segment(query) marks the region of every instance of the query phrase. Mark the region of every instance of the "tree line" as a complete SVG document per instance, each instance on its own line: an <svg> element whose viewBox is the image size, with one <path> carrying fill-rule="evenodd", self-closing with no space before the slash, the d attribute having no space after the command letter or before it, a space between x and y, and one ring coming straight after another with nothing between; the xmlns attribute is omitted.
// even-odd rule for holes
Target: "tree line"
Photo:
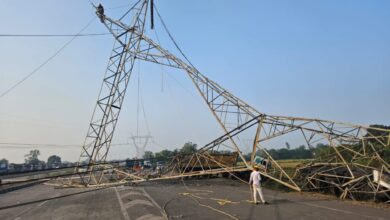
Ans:
<svg viewBox="0 0 390 220"><path fill-rule="evenodd" d="M274 149L269 149L268 152L275 160L302 159L316 159L325 158L329 155L334 154L334 149L330 145L323 143L318 143L317 145L308 147L309 146L301 145L294 148L290 146L290 144L286 142L284 148ZM159 152L154 153L150 151L146 151L144 155L144 159L150 159L156 161L168 161L174 156L180 153L187 154L195 153L197 149L197 145L191 142L187 142L181 149L176 149L172 151L168 150L164 150ZM388 139L390 134L388 132L375 130L369 128L368 131L370 134L377 137L377 139L373 139L365 140L376 149L378 153L385 161L390 162L390 147L384 148L381 143L386 143ZM361 142L357 144L347 146L357 151L362 148ZM378 125L370 125L371 128L377 128L386 129L390 130L390 126ZM342 151L341 153L345 159L353 156L352 155L351 152L347 151ZM245 159L249 161L252 153L247 153L249 154L244 155ZM260 152L257 152L257 156L267 157ZM223 153L229 153L228 151Z"/></svg>
<svg viewBox="0 0 390 220"><path fill-rule="evenodd" d="M196 152L197 150L197 144L190 142L188 142L184 144L182 148L178 149L170 150L166 149L159 152L154 153L151 151L145 151L144 156L143 154L143 159L146 159L154 161L159 161L166 162L176 155L181 154L192 154Z"/></svg>
<svg viewBox="0 0 390 220"><path fill-rule="evenodd" d="M284 148L276 149L271 149L267 151L275 160L298 159L317 159L324 158L335 153L334 149L330 145L322 143L318 143L316 146L307 147L302 145L296 148L291 148L289 143L286 143ZM371 138L365 140L367 146L369 145L373 147L381 157L383 159L388 162L390 162L390 146L383 147L383 143L387 143L388 139L390 136L389 132L372 129L377 128L386 129L390 130L390 126L378 125L370 125L368 131L371 135L376 137L375 139ZM362 148L362 142L354 144L344 144L342 145L354 150L359 152ZM353 155L350 151L339 151L345 159L352 159ZM246 155L246 159L250 160L250 153ZM371 149L367 147L367 151L371 151ZM367 133L365 136L366 137L370 136ZM264 156L259 152L259 156Z"/></svg>
<svg viewBox="0 0 390 220"><path fill-rule="evenodd" d="M29 165L33 168L42 167L54 168L60 166L62 162L60 156L54 155L49 156L46 162L39 159L39 157L41 154L39 150L35 149L34 150L30 150L30 152L24 156L25 160L25 165ZM9 161L6 159L4 158L0 160L0 167L1 165L5 168L9 165Z"/></svg>
<svg viewBox="0 0 390 220"><path fill-rule="evenodd" d="M308 147L301 145L295 148L291 148L289 143L285 143L285 147L278 149L271 149L267 151L275 160L298 159L312 159L325 157L332 153L332 147L326 144L320 143L312 147ZM187 142L179 149L170 150L166 149L155 153L146 150L142 158L155 161L168 161L177 154L191 154L197 151L197 144L191 142ZM61 157L55 155L51 155L46 162L39 159L40 151L35 149L30 151L29 153L25 155L25 164L35 167L39 166L53 168L62 164ZM390 147L383 148L381 143L386 143L390 134L387 132L370 129L368 129L368 132L377 137L376 139L370 139L368 142L377 150L379 154L385 161L390 162ZM370 125L370 127L375 128L390 129L390 126L378 125ZM4 158L5 159L0 159L0 170L4 164L8 165L8 160ZM353 149L358 150L362 148L361 144L347 146ZM343 156L347 158L350 156L348 151L342 152ZM251 153L245 155L246 160L250 160ZM259 151L257 155L265 157ZM225 153L230 153L226 151Z"/></svg>

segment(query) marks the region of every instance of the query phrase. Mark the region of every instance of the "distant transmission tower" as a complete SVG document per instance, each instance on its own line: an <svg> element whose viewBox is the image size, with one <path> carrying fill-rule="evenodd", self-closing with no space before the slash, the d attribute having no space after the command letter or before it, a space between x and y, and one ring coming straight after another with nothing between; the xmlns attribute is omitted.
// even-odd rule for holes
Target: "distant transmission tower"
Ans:
<svg viewBox="0 0 390 220"><path fill-rule="evenodd" d="M138 136L131 136L130 138L132 141L136 149L136 157L137 159L142 158L145 152L147 145L152 141L153 137L150 135L145 135L141 136L137 135Z"/></svg>

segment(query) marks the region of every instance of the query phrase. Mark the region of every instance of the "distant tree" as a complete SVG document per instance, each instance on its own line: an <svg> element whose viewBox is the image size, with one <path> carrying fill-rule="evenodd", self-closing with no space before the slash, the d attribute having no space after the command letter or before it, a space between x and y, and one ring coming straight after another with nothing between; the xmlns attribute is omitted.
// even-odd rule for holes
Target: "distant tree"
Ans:
<svg viewBox="0 0 390 220"><path fill-rule="evenodd" d="M155 157L156 161L167 161L171 159L174 155L174 151L166 150L162 150L162 151L155 153Z"/></svg>
<svg viewBox="0 0 390 220"><path fill-rule="evenodd" d="M323 158L324 158L328 155L329 155L331 151L334 151L332 150L334 149L329 146L321 143L318 143L314 149L313 151L314 157L318 159Z"/></svg>
<svg viewBox="0 0 390 220"><path fill-rule="evenodd" d="M196 152L197 150L197 144L191 142L187 142L187 144L186 142L182 148L181 147L180 153L187 154L191 154Z"/></svg>
<svg viewBox="0 0 390 220"><path fill-rule="evenodd" d="M278 150L278 154L276 155L278 155L277 159L290 159L291 155L290 152L291 151L285 148L281 148L283 149Z"/></svg>
<svg viewBox="0 0 390 220"><path fill-rule="evenodd" d="M61 157L60 157L56 155L53 155L49 157L47 161L47 166L50 167L57 166L61 164Z"/></svg>
<svg viewBox="0 0 390 220"><path fill-rule="evenodd" d="M28 164L36 166L36 165L41 164L41 162L38 158L39 154L40 156L40 151L36 149L29 151L29 154L26 154L25 157L25 163Z"/></svg>
<svg viewBox="0 0 390 220"><path fill-rule="evenodd" d="M154 157L154 153L150 151L145 151L143 157L143 159L153 159Z"/></svg>
<svg viewBox="0 0 390 220"><path fill-rule="evenodd" d="M370 125L368 129L367 130L371 135L377 137L378 139L379 137L381 141L385 141L389 137L390 133L386 131L379 130L375 130L375 128L383 129L388 130L390 130L390 126L380 125ZM366 134L366 137L370 135L368 134Z"/></svg>
<svg viewBox="0 0 390 220"><path fill-rule="evenodd" d="M293 159L306 159L313 158L313 154L311 150L310 149L306 149L305 145L300 145L299 147L293 150L294 154L293 152Z"/></svg>
<svg viewBox="0 0 390 220"><path fill-rule="evenodd" d="M311 149L307 149L304 145L300 145L299 147L292 149L285 148L277 149L270 149L268 152L273 158L277 160L292 159L309 159L313 158L313 150ZM264 155L260 155L263 157L264 157Z"/></svg>

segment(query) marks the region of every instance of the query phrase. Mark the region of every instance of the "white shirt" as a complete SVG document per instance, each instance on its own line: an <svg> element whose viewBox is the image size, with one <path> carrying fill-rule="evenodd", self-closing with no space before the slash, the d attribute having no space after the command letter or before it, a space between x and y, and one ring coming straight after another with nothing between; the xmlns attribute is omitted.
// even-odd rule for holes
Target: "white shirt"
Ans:
<svg viewBox="0 0 390 220"><path fill-rule="evenodd" d="M249 183L253 183L251 184L258 186L260 185L261 177L259 172L257 171L253 171L250 176L250 177Z"/></svg>

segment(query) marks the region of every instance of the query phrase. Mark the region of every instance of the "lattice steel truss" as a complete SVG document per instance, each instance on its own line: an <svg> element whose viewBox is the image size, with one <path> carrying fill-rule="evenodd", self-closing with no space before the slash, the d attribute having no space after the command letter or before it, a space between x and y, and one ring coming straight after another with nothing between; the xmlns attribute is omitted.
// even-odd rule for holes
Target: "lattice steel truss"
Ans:
<svg viewBox="0 0 390 220"><path fill-rule="evenodd" d="M97 164L106 160L107 156L121 109L129 80L135 63L136 57L133 53L129 53L129 51L139 51L141 38L134 31L142 33L144 30L146 13L148 5L148 1L141 1L136 4L118 21L114 21L104 15L104 9L97 10L97 14L101 21L105 25L115 38L115 44L110 57L107 69L95 109L91 121L90 125L82 150L80 157L79 164L88 163L87 173L81 175L82 182L87 185L100 183L103 177L103 173ZM121 21L123 19L128 19L129 17L133 18L131 24L125 28Z"/></svg>
<svg viewBox="0 0 390 220"><path fill-rule="evenodd" d="M389 162L382 159L384 150L390 148L390 130L316 119L267 115L260 112L199 72L191 63L183 61L162 47L144 34L145 18L149 1L145 0L137 3L125 16L133 12L135 17L129 26L122 22L123 18L115 20L98 13L103 22L115 38L118 46L114 48L108 68L108 75L104 80L101 92L80 159L82 161L86 159L89 164L87 175L82 175L83 183L89 185L94 185L102 183L103 174L95 164L106 160L107 155L118 118L135 59L137 59L184 70L195 86L197 90L224 131L224 135L214 140L199 150L187 160L188 165L178 166L179 161L176 157L172 162L170 170L157 177L148 178L118 170L122 177L120 183L176 178L186 176L213 174L227 172L234 175L234 172L251 170L255 155L261 155L268 162L262 167L261 174L285 186L298 191L312 189L319 190L325 187L336 187L340 192L340 198L354 198L354 193L384 193L387 197L389 190L381 182L382 178L389 174ZM272 157L266 149L275 140L294 134L294 139L301 138L307 147L311 148L320 143L327 146L329 153L297 170L294 176L286 172ZM239 165L232 166L222 163L211 153L216 152L222 146L227 146L237 154ZM253 142L250 161L246 160L243 154L243 148L239 138L242 133L250 136ZM361 180L370 185L369 189L362 187ZM201 170L187 169L195 164ZM374 179L374 172L380 173L378 178ZM213 163L213 167L204 166Z"/></svg>

